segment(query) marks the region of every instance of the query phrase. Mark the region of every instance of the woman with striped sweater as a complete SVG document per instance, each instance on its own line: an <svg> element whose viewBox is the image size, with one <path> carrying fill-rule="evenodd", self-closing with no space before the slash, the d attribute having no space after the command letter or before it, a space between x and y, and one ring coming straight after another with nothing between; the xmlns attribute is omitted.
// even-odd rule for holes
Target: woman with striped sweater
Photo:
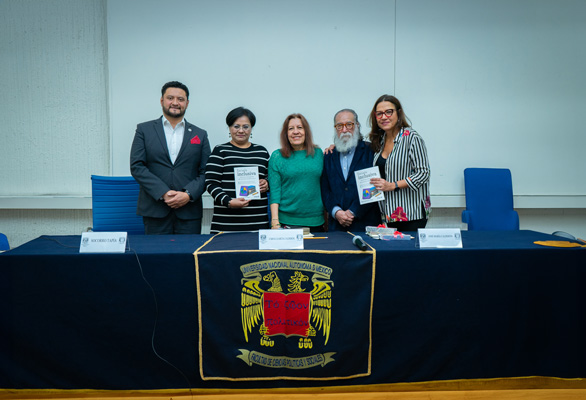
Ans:
<svg viewBox="0 0 586 400"><path fill-rule="evenodd" d="M252 232L269 228L268 213L268 200L267 196L268 186L268 168L269 154L265 147L250 142L251 133L256 121L255 115L249 110L242 107L238 107L230 112L225 119L229 129L230 141L215 147L207 162L206 171L206 187L214 201L214 209L211 226L211 233L225 232L246 231ZM246 199L237 195L235 185L234 171L235 167L258 167L261 199Z"/></svg>

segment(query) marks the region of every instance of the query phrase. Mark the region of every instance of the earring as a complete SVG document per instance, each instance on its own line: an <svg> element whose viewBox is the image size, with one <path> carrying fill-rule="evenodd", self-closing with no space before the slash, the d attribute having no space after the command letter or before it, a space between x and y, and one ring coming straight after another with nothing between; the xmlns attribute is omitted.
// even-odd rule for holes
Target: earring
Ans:
<svg viewBox="0 0 586 400"><path fill-rule="evenodd" d="M251 131L251 133L249 137L250 138L254 137L253 136Z"/></svg>

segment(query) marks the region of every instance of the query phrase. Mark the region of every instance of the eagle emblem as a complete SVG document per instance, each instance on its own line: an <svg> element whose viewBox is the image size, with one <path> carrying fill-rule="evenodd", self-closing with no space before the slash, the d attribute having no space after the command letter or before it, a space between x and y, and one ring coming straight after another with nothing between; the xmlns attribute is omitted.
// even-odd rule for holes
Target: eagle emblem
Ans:
<svg viewBox="0 0 586 400"><path fill-rule="evenodd" d="M326 345L329 339L331 323L331 301L333 282L329 280L322 274L314 273L311 277L298 270L287 269L278 271L272 270L264 273L258 272L249 278L242 279L241 303L241 317L244 336L248 343L250 334L259 324L260 343L263 346L271 347L275 344L273 336L299 337L298 348L303 349L309 349L313 347L312 337L319 333L323 334ZM281 279L287 282L282 284ZM286 284L286 290L282 289Z"/></svg>

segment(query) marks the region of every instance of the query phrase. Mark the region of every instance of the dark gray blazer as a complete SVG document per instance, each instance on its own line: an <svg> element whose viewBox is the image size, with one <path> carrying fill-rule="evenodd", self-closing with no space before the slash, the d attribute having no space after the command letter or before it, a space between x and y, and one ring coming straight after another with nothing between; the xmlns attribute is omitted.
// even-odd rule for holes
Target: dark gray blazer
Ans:
<svg viewBox="0 0 586 400"><path fill-rule="evenodd" d="M201 197L205 189L205 171L208 158L211 152L207 132L190 123L185 120L185 130L183 142L175 163L171 163L161 118L138 124L130 152L130 169L132 175L140 185L140 190L137 207L137 215L158 218L162 218L168 215L171 209L161 198L170 190L182 191L187 190L194 199L181 208L175 210L175 214L181 219L202 219L202 204Z"/></svg>

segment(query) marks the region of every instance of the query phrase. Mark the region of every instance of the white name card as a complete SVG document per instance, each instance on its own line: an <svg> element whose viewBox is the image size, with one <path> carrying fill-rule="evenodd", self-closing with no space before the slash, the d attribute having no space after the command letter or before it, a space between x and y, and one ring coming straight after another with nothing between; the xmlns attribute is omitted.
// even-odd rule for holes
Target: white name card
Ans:
<svg viewBox="0 0 586 400"><path fill-rule="evenodd" d="M462 248L461 232L460 229L451 229L446 228L442 229L418 229L419 248Z"/></svg>
<svg viewBox="0 0 586 400"><path fill-rule="evenodd" d="M127 242L127 232L83 232L82 234L79 253L124 253Z"/></svg>
<svg viewBox="0 0 586 400"><path fill-rule="evenodd" d="M266 229L264 230L259 230L259 249L263 250L304 249L303 236L303 229Z"/></svg>

